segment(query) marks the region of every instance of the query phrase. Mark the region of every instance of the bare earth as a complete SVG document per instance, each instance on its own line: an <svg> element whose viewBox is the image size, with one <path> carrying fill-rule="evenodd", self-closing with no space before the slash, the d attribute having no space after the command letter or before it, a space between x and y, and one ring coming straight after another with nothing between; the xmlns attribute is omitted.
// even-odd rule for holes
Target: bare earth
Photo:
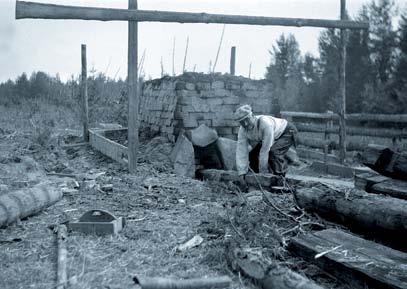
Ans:
<svg viewBox="0 0 407 289"><path fill-rule="evenodd" d="M57 245L55 233L50 228L54 224L75 220L88 210L96 208L107 210L119 217L127 217L127 223L123 231L115 236L100 237L73 232L68 233L68 276L71 288L135 288L133 276L154 276L184 278L227 275L234 280L230 288L257 288L249 279L232 270L225 257L226 244L231 242L260 251L265 257L309 277L327 288L348 288L332 277L315 267L290 254L285 247L291 237L315 228L310 222L317 223L325 227L333 227L316 216L305 215L297 210L291 194L272 194L268 201L261 200L262 192L256 187L248 194L241 194L234 184L204 181L175 176L168 158L173 145L160 138L143 140L140 149L137 173L132 176L125 168L95 151L87 145L69 147L65 146L80 142L79 131L59 129L55 128L45 144L39 146L34 130L18 130L6 119L1 119L0 140L0 194L46 182L56 190L64 190L64 199L38 214L0 230L0 288L54 288L56 284ZM196 247L181 252L176 248L198 234L204 241ZM53 173L75 174L76 178L48 175ZM103 190L103 186L109 184L113 185L113 191ZM75 189L76 181L80 188Z"/></svg>

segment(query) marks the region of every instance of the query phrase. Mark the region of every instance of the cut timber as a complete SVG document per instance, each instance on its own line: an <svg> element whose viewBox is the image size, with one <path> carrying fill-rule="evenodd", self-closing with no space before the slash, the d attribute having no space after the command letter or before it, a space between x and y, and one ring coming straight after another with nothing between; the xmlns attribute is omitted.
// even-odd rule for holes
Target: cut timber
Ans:
<svg viewBox="0 0 407 289"><path fill-rule="evenodd" d="M239 182L239 177L237 171L227 171L212 169L199 170L200 176L204 179L218 181L227 181L225 182L231 181L237 183ZM277 186L280 181L282 177L271 174L246 174L246 182L250 185L257 187L259 183L262 187L266 187Z"/></svg>
<svg viewBox="0 0 407 289"><path fill-rule="evenodd" d="M165 11L131 10L104 8L69 6L17 1L16 4L16 19L33 18L60 19L77 19L88 20L115 21L160 22L199 23L241 24L252 25L267 25L290 26L302 27L307 26L314 27L337 28L360 29L367 29L370 25L366 22L362 22L339 20L291 18L253 16L212 14L202 13L190 13Z"/></svg>
<svg viewBox="0 0 407 289"><path fill-rule="evenodd" d="M299 206L309 211L315 212L326 218L343 224L354 230L384 241L399 248L405 247L405 241L407 238L407 201L391 197L372 194L357 190L350 190L344 192L321 186L315 186L312 188L300 188L295 193L295 197Z"/></svg>
<svg viewBox="0 0 407 289"><path fill-rule="evenodd" d="M324 289L313 281L285 267L279 265L263 257L261 253L252 249L242 249L232 246L228 246L227 258L229 263L234 270L241 272L246 276L250 277L253 281L265 289L272 289L276 288L281 289Z"/></svg>
<svg viewBox="0 0 407 289"><path fill-rule="evenodd" d="M381 174L389 177L398 179L407 180L407 153L403 152L402 153L396 152L387 147L376 145L369 145L364 151L361 155L361 159L362 163Z"/></svg>
<svg viewBox="0 0 407 289"><path fill-rule="evenodd" d="M324 270L334 274L351 288L375 288L379 289L392 288L407 288L407 254L387 247L355 236L335 229L326 230L308 234L292 239L290 243L289 249L299 255L311 262L314 262ZM315 256L320 253L334 248L338 248L316 259Z"/></svg>
<svg viewBox="0 0 407 289"><path fill-rule="evenodd" d="M407 199L407 182L405 181L390 179L387 180L373 185L372 186L368 192L379 194L383 194L402 199Z"/></svg>
<svg viewBox="0 0 407 289"><path fill-rule="evenodd" d="M183 279L177 279L157 277L134 277L133 279L135 283L139 285L143 289L189 289L222 288L229 287L231 280L228 276L220 276L218 277L199 278Z"/></svg>
<svg viewBox="0 0 407 289"><path fill-rule="evenodd" d="M30 188L26 188L6 194L0 196L0 227L6 226L20 219L22 219L37 213L52 205L61 199L63 195L62 190L57 190L45 184L40 184Z"/></svg>
<svg viewBox="0 0 407 289"><path fill-rule="evenodd" d="M354 178L354 179L355 188L358 189L363 190L367 192L370 192L372 186L378 183L380 183L384 181L389 180L389 178L378 174L374 172L372 173L368 173L356 174Z"/></svg>

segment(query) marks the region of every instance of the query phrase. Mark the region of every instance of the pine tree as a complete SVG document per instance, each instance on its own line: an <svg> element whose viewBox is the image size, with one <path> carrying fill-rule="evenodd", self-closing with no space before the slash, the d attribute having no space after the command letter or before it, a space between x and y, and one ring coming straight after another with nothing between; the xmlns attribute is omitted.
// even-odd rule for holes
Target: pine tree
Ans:
<svg viewBox="0 0 407 289"><path fill-rule="evenodd" d="M370 31L371 35L370 46L371 56L374 62L376 72L376 76L380 84L384 85L391 77L394 70L394 60L396 44L396 34L393 30L392 20L396 13L396 9L394 0L378 0L378 4L373 0L369 7L370 13Z"/></svg>

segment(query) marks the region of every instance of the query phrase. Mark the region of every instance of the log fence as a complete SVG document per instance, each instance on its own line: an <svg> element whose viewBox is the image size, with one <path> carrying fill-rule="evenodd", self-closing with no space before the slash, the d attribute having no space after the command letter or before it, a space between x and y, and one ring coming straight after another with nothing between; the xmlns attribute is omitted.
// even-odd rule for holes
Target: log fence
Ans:
<svg viewBox="0 0 407 289"><path fill-rule="evenodd" d="M282 117L293 121L300 133L299 143L308 146L325 150L327 145L330 150L341 149L340 144L337 137L340 132L340 128L339 124L340 116L334 113L315 113L303 112L281 111ZM356 136L387 139L391 141L393 146L397 146L397 142L407 140L407 114L367 114L356 113L345 115L346 125L346 136ZM346 145L347 149L352 150L363 150L366 145L362 142L347 140ZM321 134L321 136L309 138L305 137L301 137L302 133L314 133Z"/></svg>

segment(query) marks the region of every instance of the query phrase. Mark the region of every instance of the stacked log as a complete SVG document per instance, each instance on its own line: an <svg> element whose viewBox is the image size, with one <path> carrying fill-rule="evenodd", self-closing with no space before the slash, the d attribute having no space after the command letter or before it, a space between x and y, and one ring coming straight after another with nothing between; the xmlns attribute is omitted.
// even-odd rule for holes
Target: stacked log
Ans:
<svg viewBox="0 0 407 289"><path fill-rule="evenodd" d="M353 230L375 238L380 239L398 248L405 250L405 241L407 238L407 201L391 197L372 194L357 190L339 191L323 186L315 186L311 188L304 188L298 189L295 193L295 197L299 205L303 208L309 211L315 212L327 219L346 225Z"/></svg>
<svg viewBox="0 0 407 289"><path fill-rule="evenodd" d="M62 198L62 191L53 189L46 184L40 184L30 188L25 188L0 196L0 227L4 227L20 219L22 219L35 214L54 204Z"/></svg>

